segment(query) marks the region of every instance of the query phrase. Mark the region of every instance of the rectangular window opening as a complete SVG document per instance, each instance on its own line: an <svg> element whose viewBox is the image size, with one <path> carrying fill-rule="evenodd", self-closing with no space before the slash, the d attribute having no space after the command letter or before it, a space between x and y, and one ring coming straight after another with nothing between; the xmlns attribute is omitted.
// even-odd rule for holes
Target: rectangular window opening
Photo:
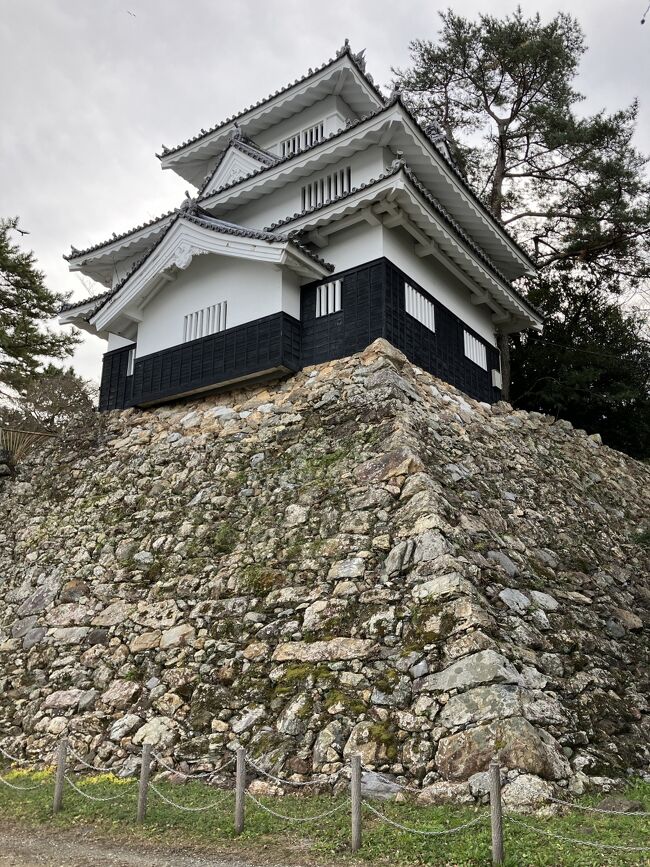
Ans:
<svg viewBox="0 0 650 867"><path fill-rule="evenodd" d="M351 191L352 187L351 178L351 168L349 166L333 172L317 180L305 185L301 188L301 200L302 210L308 210L319 206L326 202Z"/></svg>
<svg viewBox="0 0 650 867"><path fill-rule="evenodd" d="M187 342L226 330L227 301L219 302L184 316L183 327L183 342Z"/></svg>
<svg viewBox="0 0 650 867"><path fill-rule="evenodd" d="M433 302L427 298L420 292L409 284L405 282L404 286L405 292L405 306L406 312L431 331L435 333L435 308Z"/></svg>
<svg viewBox="0 0 650 867"><path fill-rule="evenodd" d="M316 296L316 316L317 318L338 312L342 309L341 298L341 280L334 280L317 287Z"/></svg>
<svg viewBox="0 0 650 867"><path fill-rule="evenodd" d="M480 367L487 371L488 367L487 362L487 350L485 345L479 340L465 330L464 333L464 348L465 356Z"/></svg>

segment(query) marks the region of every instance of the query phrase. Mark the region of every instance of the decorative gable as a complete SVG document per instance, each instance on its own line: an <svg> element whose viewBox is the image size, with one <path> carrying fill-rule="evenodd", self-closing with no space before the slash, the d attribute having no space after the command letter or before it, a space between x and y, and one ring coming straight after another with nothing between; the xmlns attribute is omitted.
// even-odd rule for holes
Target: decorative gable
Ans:
<svg viewBox="0 0 650 867"><path fill-rule="evenodd" d="M245 152L235 146L231 146L224 154L213 173L205 188L205 193L214 192L227 185L257 171L262 167L268 165L268 161L263 161L254 157L251 153Z"/></svg>

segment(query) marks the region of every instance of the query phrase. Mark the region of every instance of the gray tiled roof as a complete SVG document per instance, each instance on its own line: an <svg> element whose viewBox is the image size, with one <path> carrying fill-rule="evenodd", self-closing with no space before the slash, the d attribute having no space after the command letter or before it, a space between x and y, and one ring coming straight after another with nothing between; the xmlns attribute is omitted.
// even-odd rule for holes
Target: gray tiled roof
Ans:
<svg viewBox="0 0 650 867"><path fill-rule="evenodd" d="M110 290L85 301L74 304L66 304L61 309L60 313L96 300L97 305L86 318L87 320L113 298L133 275L144 263L161 243L177 220L181 218L219 233L258 240L262 240L271 243L289 243L322 267L331 272L334 270L334 266L326 262L320 257L305 247L298 239L272 232L255 230L217 219L203 212L199 215L190 213L189 209L177 209L176 216L151 248L141 257L137 260L119 282Z"/></svg>
<svg viewBox="0 0 650 867"><path fill-rule="evenodd" d="M315 69L310 69L308 73L271 94L207 130L203 130L198 134L178 145L171 148L164 148L162 154L155 154L159 159L170 154L175 153L192 144L212 134L221 128L269 102L276 97L303 83L334 64L340 57L347 55L355 67L367 82L380 101L384 102L384 97L375 85L373 80L365 71L364 66L350 48L347 39L344 46L335 57L330 59Z"/></svg>
<svg viewBox="0 0 650 867"><path fill-rule="evenodd" d="M111 290L107 291L83 300L75 302L71 301L65 303L60 307L59 314L76 308L84 306L92 302L95 302L95 306L91 312L90 310L89 317L93 313L100 301L108 296Z"/></svg>
<svg viewBox="0 0 650 867"><path fill-rule="evenodd" d="M114 234L110 239L90 246L81 250L72 247L72 252L67 255L64 254L63 258L68 261L109 246L115 242L122 240L135 233L145 228L154 226L156 223L161 222L170 217L174 214L176 209L173 209L161 215L143 223L120 234Z"/></svg>
<svg viewBox="0 0 650 867"><path fill-rule="evenodd" d="M395 160L389 169L374 178L351 189L310 209L307 209L275 222L265 229L269 231L285 226L303 216L323 210L333 204L346 199L361 191L375 186L385 179L403 172L411 183L427 202L442 218L456 234L512 293L526 306L538 316L542 315L510 282L488 255L476 243L454 219L437 199L431 194L407 165L401 160Z"/></svg>
<svg viewBox="0 0 650 867"><path fill-rule="evenodd" d="M430 141L476 204L532 265L536 267L535 262L510 233L497 219L490 209L482 202L460 171L454 161L450 161L436 144L437 132L432 135L425 130L403 101L400 94L395 92L384 106L346 125L346 127L333 133L316 143L296 152L280 158L271 166L264 166L224 186L220 190L198 197L203 201L219 193L235 187L239 184L249 179L263 174L276 166L289 161L317 149L388 110L395 104L399 104L424 137Z"/></svg>

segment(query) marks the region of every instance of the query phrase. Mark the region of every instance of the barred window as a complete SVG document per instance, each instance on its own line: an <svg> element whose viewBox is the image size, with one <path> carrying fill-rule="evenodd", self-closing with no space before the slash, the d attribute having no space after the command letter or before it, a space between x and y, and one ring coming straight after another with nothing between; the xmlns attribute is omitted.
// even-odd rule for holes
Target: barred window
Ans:
<svg viewBox="0 0 650 867"><path fill-rule="evenodd" d="M301 204L302 210L309 210L350 191L351 187L351 168L347 166L319 179L313 181L303 186L301 190Z"/></svg>
<svg viewBox="0 0 650 867"><path fill-rule="evenodd" d="M317 287L316 300L316 317L325 316L337 312L341 310L341 280L334 280Z"/></svg>
<svg viewBox="0 0 650 867"><path fill-rule="evenodd" d="M127 357L127 367L126 376L132 376L134 372L135 352L135 347L129 350Z"/></svg>
<svg viewBox="0 0 650 867"><path fill-rule="evenodd" d="M487 355L486 346L480 341L468 332L464 330L464 346L465 356L484 370L488 370L487 361Z"/></svg>
<svg viewBox="0 0 650 867"><path fill-rule="evenodd" d="M184 318L183 333L183 342L186 342L225 330L226 326L227 302L224 301L217 304L212 305L186 315Z"/></svg>
<svg viewBox="0 0 650 867"><path fill-rule="evenodd" d="M405 306L406 312L431 331L435 333L435 310L433 302L427 298L420 292L407 283L404 284L405 294Z"/></svg>
<svg viewBox="0 0 650 867"><path fill-rule="evenodd" d="M297 153L301 150L310 147L324 139L324 122L319 122L287 138L280 142L280 153L281 157L287 157Z"/></svg>

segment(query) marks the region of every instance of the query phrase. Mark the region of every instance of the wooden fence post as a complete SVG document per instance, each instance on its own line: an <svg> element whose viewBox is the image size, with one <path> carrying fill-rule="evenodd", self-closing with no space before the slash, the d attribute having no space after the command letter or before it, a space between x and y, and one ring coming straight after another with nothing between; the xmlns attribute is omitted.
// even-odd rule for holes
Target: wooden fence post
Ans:
<svg viewBox="0 0 650 867"><path fill-rule="evenodd" d="M148 795L148 787L150 774L151 754L151 744L143 742L139 785L136 821L140 824L144 823L146 815Z"/></svg>
<svg viewBox="0 0 650 867"><path fill-rule="evenodd" d="M244 747L238 747L236 755L236 776L235 799L235 834L240 835L244 829L245 805L246 771L246 755Z"/></svg>
<svg viewBox="0 0 650 867"><path fill-rule="evenodd" d="M491 823L492 847L492 861L493 865L503 865L504 856L501 791L500 762L495 757L490 764L489 769L490 793Z"/></svg>
<svg viewBox="0 0 650 867"><path fill-rule="evenodd" d="M351 756L351 815L352 831L351 848L354 853L360 849L362 841L362 832L361 827L362 821L361 810L362 812L361 799L361 756L357 754Z"/></svg>
<svg viewBox="0 0 650 867"><path fill-rule="evenodd" d="M57 750L57 756L55 782L53 804L53 814L56 815L60 810L62 806L65 782L66 765L67 755L67 738L62 738L59 743Z"/></svg>

